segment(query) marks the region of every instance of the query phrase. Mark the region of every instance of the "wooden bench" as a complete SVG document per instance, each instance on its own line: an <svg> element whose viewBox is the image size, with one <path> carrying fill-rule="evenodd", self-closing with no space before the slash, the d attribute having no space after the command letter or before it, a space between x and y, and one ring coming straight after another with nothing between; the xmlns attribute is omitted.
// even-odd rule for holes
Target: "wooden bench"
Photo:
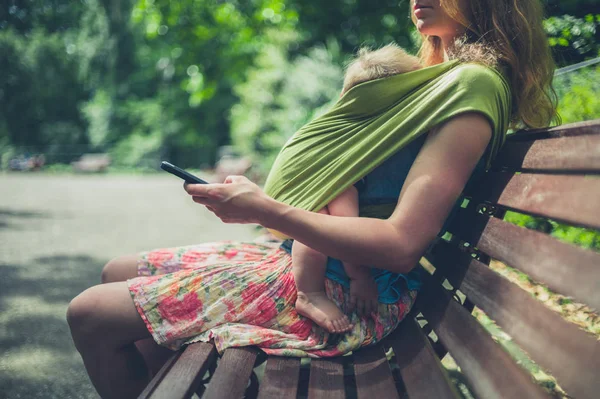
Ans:
<svg viewBox="0 0 600 399"><path fill-rule="evenodd" d="M600 253L561 242L551 236L502 221L506 209L539 216L571 225L600 229L600 120L542 130L518 132L510 137L484 182L474 192L466 193L469 203L462 209L450 228L452 240L439 240L421 261L427 271L423 288L409 317L382 343L340 358L303 360L296 358L268 357L253 347L227 349L220 359L211 343L191 344L173 356L142 393L141 398L188 398L196 392L204 398L286 398L301 397L334 399L348 397L369 398L456 398L457 392L440 360L448 351L460 368L475 396L479 398L527 398L550 397L502 348L470 313L475 305L482 310L542 368L550 373L570 396L577 398L600 397L600 345L595 338L567 321L517 286L488 267L490 259L496 259L527 274L553 291L600 310ZM266 361L261 384L252 369Z"/></svg>

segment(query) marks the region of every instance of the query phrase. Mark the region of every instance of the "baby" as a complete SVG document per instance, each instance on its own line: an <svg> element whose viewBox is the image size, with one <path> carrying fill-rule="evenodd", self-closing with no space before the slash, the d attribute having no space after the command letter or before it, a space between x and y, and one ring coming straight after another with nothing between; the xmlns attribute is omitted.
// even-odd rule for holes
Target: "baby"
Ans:
<svg viewBox="0 0 600 399"><path fill-rule="evenodd" d="M323 254L295 240L292 249L293 272L295 279L298 294L295 306L298 313L312 320L322 327L332 333L340 333L348 331L352 328L349 319L325 293L325 277L327 257ZM395 44L390 44L373 52L364 48L358 51L358 56L347 68L342 92L342 96L351 88L360 83L411 71L421 68L418 58L408 54ZM366 309L358 309L359 313L366 312L373 310L369 304L375 304L378 296L376 284L370 272L370 268L356 264L343 262L344 269L350 280L350 304L352 309L358 303L367 303ZM318 212L336 216L358 217L358 193L355 187L351 186Z"/></svg>

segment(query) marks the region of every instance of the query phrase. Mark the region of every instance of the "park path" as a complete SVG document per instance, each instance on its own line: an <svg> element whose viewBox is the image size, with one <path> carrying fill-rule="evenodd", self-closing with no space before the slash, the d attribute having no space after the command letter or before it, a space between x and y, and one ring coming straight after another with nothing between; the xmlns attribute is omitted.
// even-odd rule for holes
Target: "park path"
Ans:
<svg viewBox="0 0 600 399"><path fill-rule="evenodd" d="M12 173L0 175L0 398L98 398L83 368L83 364L72 343L65 318L68 302L86 288L99 283L101 268L107 261L116 256L154 248L185 245L216 240L249 240L256 235L254 227L247 225L226 225L202 207L193 203L184 191L180 180L168 175L64 175Z"/></svg>

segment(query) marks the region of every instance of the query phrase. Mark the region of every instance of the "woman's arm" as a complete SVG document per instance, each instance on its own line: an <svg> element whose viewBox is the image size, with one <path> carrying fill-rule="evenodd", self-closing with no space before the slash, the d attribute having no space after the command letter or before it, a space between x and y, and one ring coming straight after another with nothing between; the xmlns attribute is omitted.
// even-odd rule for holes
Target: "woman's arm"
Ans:
<svg viewBox="0 0 600 399"><path fill-rule="evenodd" d="M386 220L366 218L338 217L310 212L289 206L269 198L259 188L243 178L228 178L229 184L204 186L200 185L187 185L186 189L198 203L205 204L225 222L242 223L258 223L286 234L316 250L340 260L370 265L400 273L406 273L414 267L428 246L439 232L451 209L462 191L491 138L491 128L487 119L480 114L470 113L455 117L429 134L411 169L403 186L397 206L392 216Z"/></svg>

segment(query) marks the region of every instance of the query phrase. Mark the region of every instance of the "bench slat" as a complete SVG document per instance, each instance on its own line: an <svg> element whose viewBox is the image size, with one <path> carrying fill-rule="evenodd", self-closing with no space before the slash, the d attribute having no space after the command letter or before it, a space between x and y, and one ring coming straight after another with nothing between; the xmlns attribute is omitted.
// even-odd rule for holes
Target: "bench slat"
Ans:
<svg viewBox="0 0 600 399"><path fill-rule="evenodd" d="M441 363L430 344L429 340L412 316L404 319L387 340L394 350L396 361L400 369L400 373L408 395L412 399L446 398L450 399L459 398Z"/></svg>
<svg viewBox="0 0 600 399"><path fill-rule="evenodd" d="M522 130L508 136L506 141L513 141L564 137L572 137L584 135L600 134L600 119L566 124L550 128L546 128L526 130Z"/></svg>
<svg viewBox="0 0 600 399"><path fill-rule="evenodd" d="M541 171L591 173L600 173L600 128L597 134L588 136L566 137L529 141L510 141L506 143L494 162L494 169L518 171Z"/></svg>
<svg viewBox="0 0 600 399"><path fill-rule="evenodd" d="M170 399L189 398L193 394L202 378L208 369L210 364L214 359L216 355L216 350L213 344L202 342L188 345L178 356L173 356L154 378L152 382L139 397L157 399Z"/></svg>
<svg viewBox="0 0 600 399"><path fill-rule="evenodd" d="M357 397L366 399L379 398L387 398L391 399L399 397L387 358L386 358L383 346L378 344L373 346L362 348L354 353L354 367L357 389Z"/></svg>
<svg viewBox="0 0 600 399"><path fill-rule="evenodd" d="M490 218L484 215L467 215L468 211L461 210L451 227L450 231L492 257L501 261L526 273L535 280L543 283L556 292L576 298L596 309L600 309L600 290L598 284L600 280L600 253L584 249L571 244L565 243L545 234L514 225L496 218Z"/></svg>
<svg viewBox="0 0 600 399"><path fill-rule="evenodd" d="M223 355L218 364L214 375L209 382L204 398L216 399L229 398L233 399L240 398L244 395L258 353L257 349L250 347L243 347L239 348L230 348L225 350Z"/></svg>
<svg viewBox="0 0 600 399"><path fill-rule="evenodd" d="M300 358L293 358L272 356L268 358L264 378L260 386L259 399L266 399L271 398L275 399L284 398L293 398L297 396L300 370Z"/></svg>
<svg viewBox="0 0 600 399"><path fill-rule="evenodd" d="M152 393L161 382L168 373L170 369L176 362L179 358L183 352L183 349L174 353L165 363L138 397L138 399L144 399L149 398ZM188 349L187 346L184 350Z"/></svg>
<svg viewBox="0 0 600 399"><path fill-rule="evenodd" d="M551 175L531 174L514 174L506 172L489 172L474 192L466 193L479 201L487 201L498 204L511 210L558 220L569 224L596 229L600 229L600 210L593 198L600 198L600 176Z"/></svg>
<svg viewBox="0 0 600 399"><path fill-rule="evenodd" d="M418 308L432 325L436 334L454 358L476 393L477 397L488 398L549 398L541 388L534 384L528 374L514 363L498 344L494 342L479 323L457 302L450 297L445 289L435 283L433 277L429 276L424 278L425 282L416 302Z"/></svg>
<svg viewBox="0 0 600 399"><path fill-rule="evenodd" d="M308 396L309 399L345 399L344 376L343 364L341 356L336 358L318 359L311 359Z"/></svg>
<svg viewBox="0 0 600 399"><path fill-rule="evenodd" d="M526 292L456 247L447 243L441 243L434 249L431 261L436 268L436 273L442 272L454 287L458 287L470 300L490 317L541 366L549 370L558 380L561 386L571 395L578 398L595 398L600 390L600 382L596 372L600 369L600 343L574 325L563 320L561 316L547 308Z"/></svg>

